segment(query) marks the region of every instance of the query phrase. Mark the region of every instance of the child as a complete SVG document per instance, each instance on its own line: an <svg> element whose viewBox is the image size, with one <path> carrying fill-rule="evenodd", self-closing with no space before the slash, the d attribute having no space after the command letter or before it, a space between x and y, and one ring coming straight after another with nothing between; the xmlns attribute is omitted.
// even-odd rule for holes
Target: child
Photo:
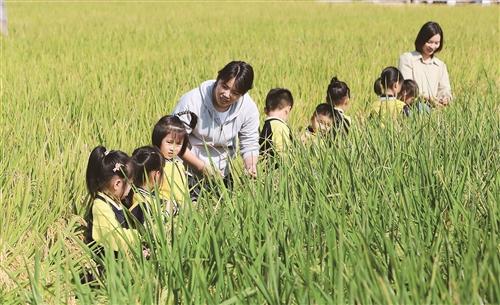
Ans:
<svg viewBox="0 0 500 305"><path fill-rule="evenodd" d="M430 106L417 100L419 95L419 91L418 84L414 80L410 79L406 79L403 83L401 90L398 95L398 99L404 102L410 109L414 110L418 113L430 113L431 109Z"/></svg>
<svg viewBox="0 0 500 305"><path fill-rule="evenodd" d="M307 127L306 132L302 135L301 139L304 144L314 138L316 138L318 134L322 135L330 133L334 120L333 108L330 104L322 103L317 106L311 118L311 124Z"/></svg>
<svg viewBox="0 0 500 305"><path fill-rule="evenodd" d="M104 146L97 146L91 153L88 162L86 174L86 184L92 200L92 204L86 217L88 225L86 237L87 243L92 244L96 242L99 246L96 254L103 255L106 248L112 251L117 255L119 251L127 248L127 244L132 244L139 240L137 231L129 228L125 218L124 207L121 202L127 195L131 189L130 180L134 175L134 164L130 158L126 153L119 151L108 151Z"/></svg>
<svg viewBox="0 0 500 305"><path fill-rule="evenodd" d="M173 208L177 207L181 208L189 196L189 193L184 165L178 156L183 155L186 150L188 142L188 135L182 121L176 115L166 115L159 120L155 125L152 134L152 144L159 149L165 160L165 165L163 171L163 179L159 191L160 198L167 200L169 206Z"/></svg>
<svg viewBox="0 0 500 305"><path fill-rule="evenodd" d="M338 131L345 132L347 135L351 122L350 116L345 115L345 112L349 106L350 94L350 90L346 83L337 79L337 77L333 77L327 89L326 102L333 107L333 115L334 137Z"/></svg>
<svg viewBox="0 0 500 305"><path fill-rule="evenodd" d="M162 178L165 161L158 148L150 146L144 146L133 151L132 160L136 163L136 168L134 180L136 187L135 191L133 195L132 205L129 209L130 213L135 217L138 223L144 226L145 214L150 215L153 207L154 199L153 190L154 192L156 186L160 186ZM168 207L166 211L170 211Z"/></svg>
<svg viewBox="0 0 500 305"><path fill-rule="evenodd" d="M266 101L265 112L267 116L259 136L260 154L265 157L269 156L274 157L276 154L282 156L285 154L287 148L291 144L292 138L289 126L287 124L288 117L293 107L293 96L289 90L281 88L276 88L269 91L266 97Z"/></svg>
<svg viewBox="0 0 500 305"><path fill-rule="evenodd" d="M396 99L401 90L404 79L400 71L394 67L387 67L382 72L380 78L375 81L374 88L375 93L379 95L379 101L372 104L371 109L370 117L380 116L381 117L390 117L394 119L402 115L407 116L409 115L409 108L403 101Z"/></svg>

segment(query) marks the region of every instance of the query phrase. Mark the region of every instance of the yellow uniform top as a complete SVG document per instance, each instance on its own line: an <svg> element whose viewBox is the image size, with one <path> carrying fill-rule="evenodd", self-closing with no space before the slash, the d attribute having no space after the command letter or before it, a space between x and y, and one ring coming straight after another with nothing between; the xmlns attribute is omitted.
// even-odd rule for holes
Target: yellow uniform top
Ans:
<svg viewBox="0 0 500 305"><path fill-rule="evenodd" d="M259 140L262 154L278 155L282 156L286 154L287 149L291 144L292 141L291 136L290 129L285 121L275 117L268 117L265 121L261 132Z"/></svg>
<svg viewBox="0 0 500 305"><path fill-rule="evenodd" d="M406 104L400 100L399 100L394 97L380 97L379 101L374 102L371 106L370 111L370 116L373 117L389 118L396 119L405 115L408 115L408 108Z"/></svg>
<svg viewBox="0 0 500 305"><path fill-rule="evenodd" d="M144 224L146 217L150 216L153 207L154 201L153 194L139 187L138 187L133 196L132 203L131 207L129 209L130 213L134 216L139 223Z"/></svg>
<svg viewBox="0 0 500 305"><path fill-rule="evenodd" d="M103 193L99 192L93 202L92 209L91 223L92 227L91 232L93 240L97 243L106 247L108 247L114 251L118 251L121 249L127 249L127 244L133 244L138 242L139 238L138 232L133 229L128 229L123 209L121 204L115 201L110 197Z"/></svg>
<svg viewBox="0 0 500 305"><path fill-rule="evenodd" d="M184 166L177 158L173 160L166 160L165 166L164 168L163 179L159 190L160 198L169 201L173 201L181 207L185 203L187 198L189 198L189 187L188 189L186 174Z"/></svg>

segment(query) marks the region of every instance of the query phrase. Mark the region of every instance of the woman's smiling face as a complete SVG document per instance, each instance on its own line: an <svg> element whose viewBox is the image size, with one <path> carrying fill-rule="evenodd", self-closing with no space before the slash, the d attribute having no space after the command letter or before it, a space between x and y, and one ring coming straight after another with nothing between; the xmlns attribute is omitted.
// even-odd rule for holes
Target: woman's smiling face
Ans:
<svg viewBox="0 0 500 305"><path fill-rule="evenodd" d="M220 80L218 81L216 87L214 88L213 99L213 105L217 111L224 112L229 109L230 106L240 98L243 94L239 92L234 88L235 78L226 81Z"/></svg>
<svg viewBox="0 0 500 305"><path fill-rule="evenodd" d="M422 50L423 56L427 58L433 56L436 50L440 47L441 41L441 36L438 34L437 34L433 36L423 45Z"/></svg>

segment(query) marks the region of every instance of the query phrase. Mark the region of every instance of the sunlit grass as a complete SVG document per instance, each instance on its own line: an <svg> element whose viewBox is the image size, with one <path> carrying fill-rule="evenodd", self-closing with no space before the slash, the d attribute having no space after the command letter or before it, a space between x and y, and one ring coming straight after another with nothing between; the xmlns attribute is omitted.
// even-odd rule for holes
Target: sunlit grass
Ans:
<svg viewBox="0 0 500 305"><path fill-rule="evenodd" d="M4 210L0 222L0 304L36 303L127 304L133 303L254 304L270 303L447 304L491 304L500 302L499 221L499 121L498 6L482 7L330 5L313 3L163 3L133 4L87 3L9 3L9 37L1 39L1 117L0 204ZM170 112L180 96L203 81L215 77L217 70L234 58L251 62L257 75L251 94L261 109L268 89L279 86L289 88L296 98L290 124L297 135L306 127L315 105L323 101L327 83L334 74L349 84L353 97L349 114L356 120L348 138L335 143L308 147L297 145L279 170L263 172L255 182L242 176L234 192L224 193L220 201L208 196L163 228L144 237L156 243L150 260L143 260L139 249L132 249L129 260L107 262L107 276L97 289L78 282L83 266L90 266L89 252L78 239L80 220L87 202L84 174L89 152L98 144L127 151L149 143L152 125L163 115ZM436 20L444 27L446 43L440 58L447 63L456 100L450 108L383 128L367 120L366 107L373 101L372 84L384 66L396 65L399 54L411 50L418 27L428 20Z"/></svg>

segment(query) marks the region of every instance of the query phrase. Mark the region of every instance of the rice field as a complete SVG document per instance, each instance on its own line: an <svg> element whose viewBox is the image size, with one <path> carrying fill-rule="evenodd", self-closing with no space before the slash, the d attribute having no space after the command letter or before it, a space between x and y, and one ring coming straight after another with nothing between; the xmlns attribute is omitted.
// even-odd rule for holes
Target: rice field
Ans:
<svg viewBox="0 0 500 305"><path fill-rule="evenodd" d="M0 178L0 304L427 304L500 304L500 218L499 145L500 133L499 80L499 6L431 6L331 5L313 2L27 2L8 2L9 37L1 37ZM205 80L215 78L217 71L232 59L243 59L253 65L256 76L251 95L262 110L268 89L281 86L291 90L296 100L289 124L297 135L307 126L314 107L323 100L329 80L334 74L351 86L353 126L348 138L329 145L295 146L280 170L262 171L255 181L242 176L233 192L224 192L221 199L206 196L194 207L144 237L153 244L151 259L143 260L140 249L132 249L127 259L106 261L106 277L97 285L82 284L79 277L90 262L90 253L81 240L82 218L86 208L85 168L91 149L99 144L131 153L135 147L149 144L152 127L159 117L169 113L181 95ZM411 49L420 26L431 19L440 23L445 33L445 46L439 57L447 64L455 99L452 106L427 116L416 116L383 129L368 120L367 106L376 98L371 86L384 66L397 65L398 55Z"/></svg>

